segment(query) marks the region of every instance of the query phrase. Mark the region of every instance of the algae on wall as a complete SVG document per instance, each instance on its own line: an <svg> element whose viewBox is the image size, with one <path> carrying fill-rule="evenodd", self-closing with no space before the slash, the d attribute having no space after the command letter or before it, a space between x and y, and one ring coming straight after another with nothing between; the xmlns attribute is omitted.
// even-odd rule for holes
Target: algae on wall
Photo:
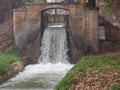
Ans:
<svg viewBox="0 0 120 90"><path fill-rule="evenodd" d="M24 0L24 2L29 3L45 3L47 1L45 0Z"/></svg>

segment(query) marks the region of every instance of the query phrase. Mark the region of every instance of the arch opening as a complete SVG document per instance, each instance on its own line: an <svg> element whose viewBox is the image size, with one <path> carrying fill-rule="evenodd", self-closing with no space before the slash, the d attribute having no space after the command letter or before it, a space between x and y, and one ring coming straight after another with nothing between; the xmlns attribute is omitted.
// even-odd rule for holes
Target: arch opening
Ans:
<svg viewBox="0 0 120 90"><path fill-rule="evenodd" d="M67 43L68 49L69 49L67 53L68 53L70 63L72 61L70 59L72 58L71 55L70 40L70 34L69 30L70 26L69 23L70 19L69 21L70 15L69 10L68 10L64 8L49 8L51 9L46 9L41 12L41 40L43 36L43 34L46 28L50 26L58 24L56 25L64 25L64 26L66 30L67 37L67 41L68 45Z"/></svg>
<svg viewBox="0 0 120 90"><path fill-rule="evenodd" d="M70 18L69 14L69 10L62 8L48 8L50 9L46 9L41 12L41 27L42 35L45 29L46 28L50 25L59 24L63 24L66 26L64 27L69 27L69 16Z"/></svg>
<svg viewBox="0 0 120 90"><path fill-rule="evenodd" d="M92 8L96 7L96 0L88 0L86 4L86 7L92 7Z"/></svg>
<svg viewBox="0 0 120 90"><path fill-rule="evenodd" d="M51 24L59 24L60 23L67 24L67 23L69 20L68 16L69 18L69 11L65 9L59 8L50 8L52 9L43 10L41 14L42 20L42 22L40 22L46 26L44 27L46 27ZM43 26L43 25L42 24L42 26Z"/></svg>

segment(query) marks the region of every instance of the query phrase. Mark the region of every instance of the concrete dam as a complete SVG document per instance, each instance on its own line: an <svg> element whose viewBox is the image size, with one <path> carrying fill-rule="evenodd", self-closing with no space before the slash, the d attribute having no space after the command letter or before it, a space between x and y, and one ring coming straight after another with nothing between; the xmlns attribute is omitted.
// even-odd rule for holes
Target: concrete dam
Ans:
<svg viewBox="0 0 120 90"><path fill-rule="evenodd" d="M21 9L17 9L13 10L13 14L14 30L14 35L16 46L22 51L23 51L27 52L29 57L33 60L34 60L33 63L35 63L38 61L34 61L38 59L41 52L40 53L41 42L44 30L51 24L60 23L64 23L67 34L68 47L69 49L68 54L70 58L70 62L73 63L77 62L78 59L82 56L86 54L94 54L99 52L99 39L98 35L99 27L99 21L98 10L96 3L93 3L93 5L90 3L91 6L89 8L89 4L86 6L85 6L79 1L75 1L71 2L67 2L53 3L49 3L37 4L39 3L33 4L28 4L27 3L26 8ZM34 55L31 53L34 52Z"/></svg>
<svg viewBox="0 0 120 90"><path fill-rule="evenodd" d="M27 55L31 58L32 62L31 60L32 65L30 65L26 66L25 70L17 75L17 76L11 79L7 82L0 86L0 89L3 90L23 89L26 90L52 90L55 86L74 65L69 63L76 63L79 59L82 56L88 54L95 54L99 52L99 40L98 33L99 25L98 12L98 8L94 0L94 3L89 3L85 6L80 1L70 0L69 2L66 0L61 2L55 3L31 4L27 4L25 8L13 10L13 17L14 37L16 46L22 51L27 53Z"/></svg>

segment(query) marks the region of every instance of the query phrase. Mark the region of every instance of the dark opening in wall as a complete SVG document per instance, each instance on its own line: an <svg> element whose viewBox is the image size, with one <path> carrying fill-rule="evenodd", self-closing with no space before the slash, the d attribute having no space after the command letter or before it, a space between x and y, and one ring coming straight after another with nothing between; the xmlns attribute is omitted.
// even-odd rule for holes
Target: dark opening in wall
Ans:
<svg viewBox="0 0 120 90"><path fill-rule="evenodd" d="M65 19L66 23L65 21L66 25L65 23L66 27L65 25L67 36L68 47L69 51L68 49L68 55L70 59L69 60L70 63L74 63L73 59L72 55L73 57L72 52L72 45L71 38L72 36L70 26L69 20L70 16L68 14L67 16L66 14Z"/></svg>
<svg viewBox="0 0 120 90"><path fill-rule="evenodd" d="M86 7L96 7L96 0L88 0L86 3Z"/></svg>
<svg viewBox="0 0 120 90"><path fill-rule="evenodd" d="M42 36L45 29L46 28L50 25L58 23L62 23L66 25L68 24L69 20L69 11L65 9L59 8L50 8L52 9L43 10L41 13L41 32L42 30L41 35Z"/></svg>

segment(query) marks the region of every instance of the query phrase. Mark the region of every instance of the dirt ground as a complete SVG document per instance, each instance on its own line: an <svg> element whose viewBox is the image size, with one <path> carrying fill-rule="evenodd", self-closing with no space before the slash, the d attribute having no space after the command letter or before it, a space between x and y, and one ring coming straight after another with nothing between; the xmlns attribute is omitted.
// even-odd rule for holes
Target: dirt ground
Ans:
<svg viewBox="0 0 120 90"><path fill-rule="evenodd" d="M10 20L5 22L1 24L0 25L0 52L5 50L11 46L14 42L13 33L13 24L12 20Z"/></svg>

